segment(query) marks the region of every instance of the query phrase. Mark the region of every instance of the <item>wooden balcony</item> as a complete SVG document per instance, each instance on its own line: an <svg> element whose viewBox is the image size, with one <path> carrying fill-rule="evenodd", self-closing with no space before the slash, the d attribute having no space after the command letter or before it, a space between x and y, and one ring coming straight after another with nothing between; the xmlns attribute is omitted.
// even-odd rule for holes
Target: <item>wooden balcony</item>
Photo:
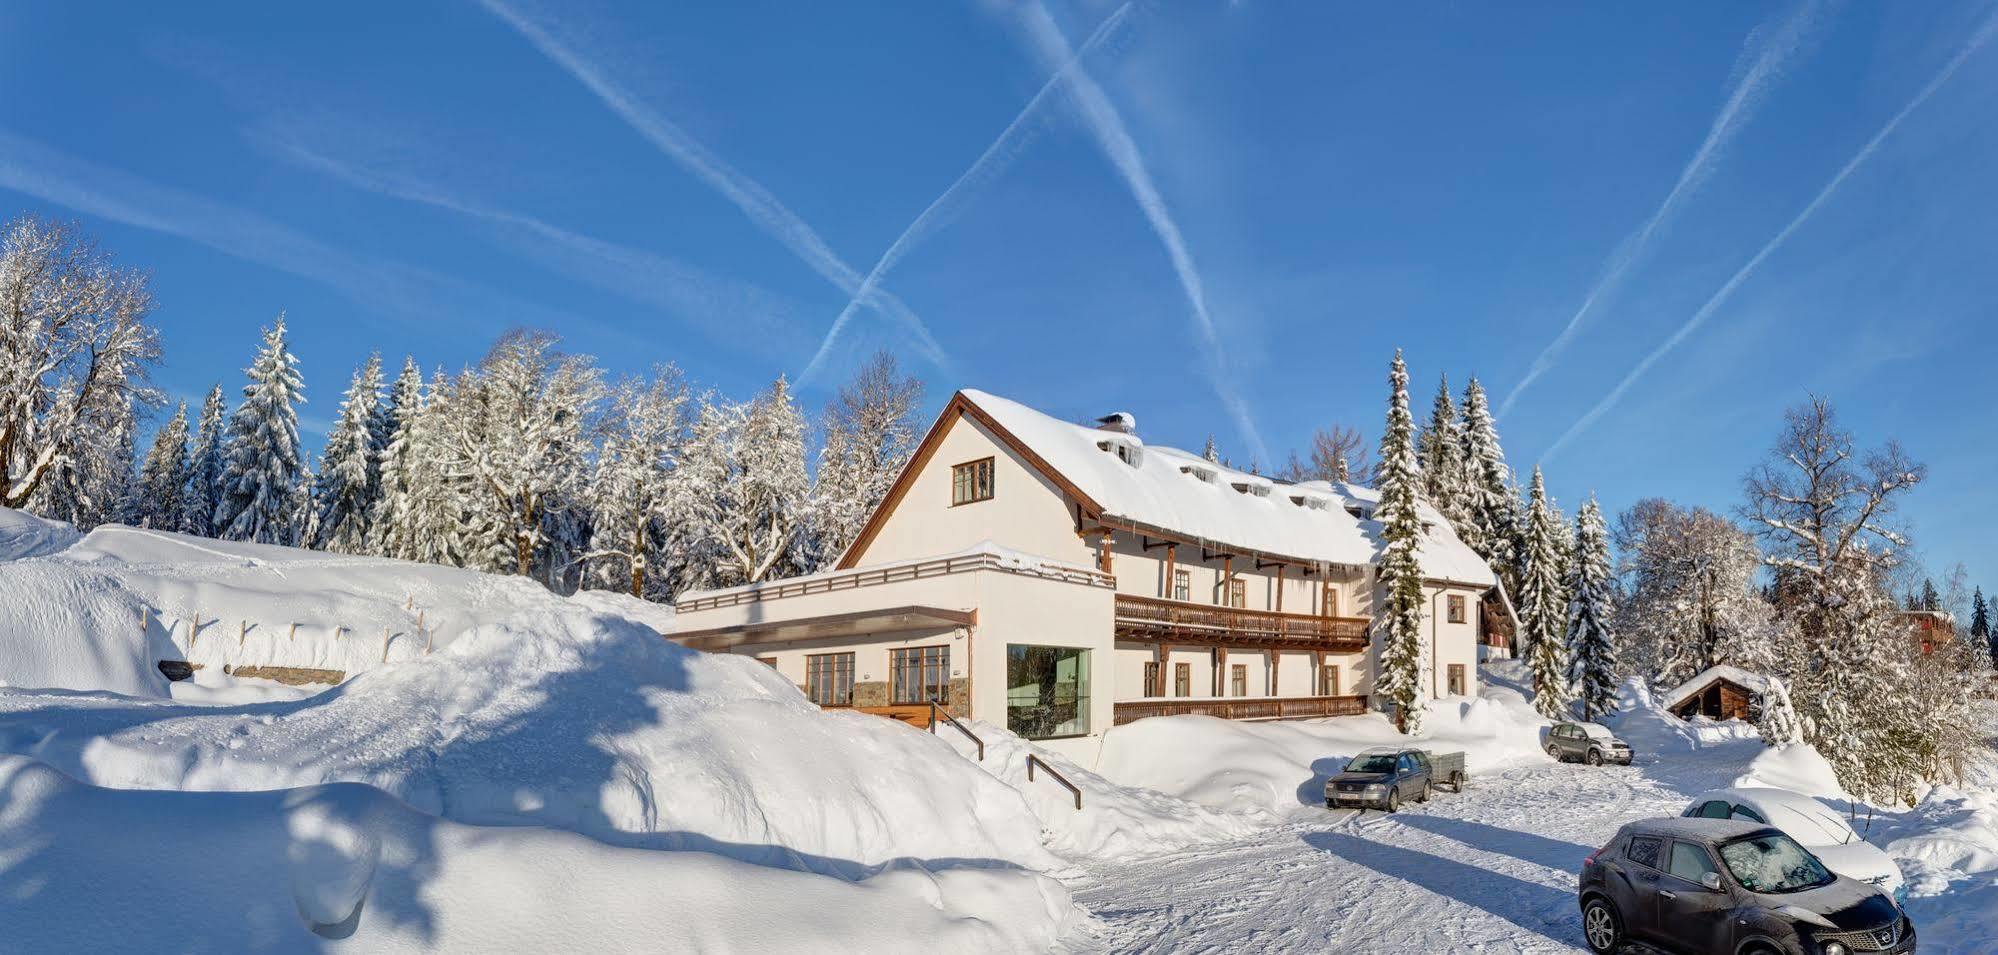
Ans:
<svg viewBox="0 0 1998 955"><path fill-rule="evenodd" d="M1234 608L1123 594L1115 596L1115 637L1122 640L1252 649L1316 650L1343 653L1362 652L1368 647L1370 622L1367 618L1331 617Z"/></svg>
<svg viewBox="0 0 1998 955"><path fill-rule="evenodd" d="M1118 702L1114 704L1114 723L1120 725L1147 717L1173 715L1206 715L1225 719L1257 720L1307 719L1364 714L1367 709L1367 697L1363 695L1334 696L1255 698L1201 698L1153 699Z"/></svg>

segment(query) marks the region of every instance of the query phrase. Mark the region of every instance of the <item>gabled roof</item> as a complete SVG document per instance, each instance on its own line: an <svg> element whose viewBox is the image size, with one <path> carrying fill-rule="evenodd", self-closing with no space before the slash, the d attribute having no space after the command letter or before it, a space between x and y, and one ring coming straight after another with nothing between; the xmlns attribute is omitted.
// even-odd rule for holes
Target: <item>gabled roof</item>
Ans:
<svg viewBox="0 0 1998 955"><path fill-rule="evenodd" d="M1348 514L1349 503L1369 514L1379 496L1369 489L1313 482L1292 485L1228 467L1180 449L1144 443L1138 435L1083 426L1057 419L1016 402L973 389L955 395L890 493L841 562L843 568L861 551L951 424L960 416L972 417L1076 501L1089 518L1198 542L1225 551L1251 553L1273 559L1358 567L1373 564L1383 549L1378 522ZM1496 582L1488 566L1455 536L1446 520L1424 508L1428 533L1418 555L1426 577L1482 587Z"/></svg>
<svg viewBox="0 0 1998 955"><path fill-rule="evenodd" d="M1702 671L1663 697L1662 705L1667 709L1673 709L1704 690L1716 681L1725 680L1759 694L1765 691L1767 684L1767 677L1729 665L1717 665Z"/></svg>

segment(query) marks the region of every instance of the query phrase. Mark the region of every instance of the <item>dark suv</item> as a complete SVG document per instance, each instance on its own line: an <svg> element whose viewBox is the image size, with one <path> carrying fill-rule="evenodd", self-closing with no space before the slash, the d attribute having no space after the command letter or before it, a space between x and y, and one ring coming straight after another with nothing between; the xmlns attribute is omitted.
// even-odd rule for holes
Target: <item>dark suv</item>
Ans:
<svg viewBox="0 0 1998 955"><path fill-rule="evenodd" d="M1745 821L1677 817L1629 823L1583 863L1579 888L1585 940L1595 953L1616 952L1625 941L1641 942L1674 952L1725 955L1856 955L1860 953L1909 953L1916 950L1916 929L1889 896L1873 886L1830 872L1807 850L1776 828Z"/></svg>
<svg viewBox="0 0 1998 955"><path fill-rule="evenodd" d="M1327 809L1344 806L1373 807L1394 813L1404 800L1427 801L1433 784L1433 772L1430 757L1423 750L1377 747L1365 750L1350 761L1341 772L1327 780L1324 791Z"/></svg>

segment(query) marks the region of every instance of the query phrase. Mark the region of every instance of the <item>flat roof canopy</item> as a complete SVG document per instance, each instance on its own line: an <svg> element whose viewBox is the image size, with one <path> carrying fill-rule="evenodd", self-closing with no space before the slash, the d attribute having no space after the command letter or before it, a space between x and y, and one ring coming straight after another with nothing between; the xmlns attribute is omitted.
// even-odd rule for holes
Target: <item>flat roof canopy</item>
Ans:
<svg viewBox="0 0 1998 955"><path fill-rule="evenodd" d="M744 644L847 637L949 627L969 627L975 625L977 611L915 605L761 622L676 633L669 638L677 643L698 650L722 651Z"/></svg>

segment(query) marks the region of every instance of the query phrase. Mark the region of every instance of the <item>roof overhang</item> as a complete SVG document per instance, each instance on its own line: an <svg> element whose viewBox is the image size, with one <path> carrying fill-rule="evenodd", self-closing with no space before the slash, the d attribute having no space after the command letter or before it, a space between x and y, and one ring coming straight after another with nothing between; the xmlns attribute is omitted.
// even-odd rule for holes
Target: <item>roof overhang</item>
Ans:
<svg viewBox="0 0 1998 955"><path fill-rule="evenodd" d="M697 650L722 651L746 644L758 644L852 637L958 627L973 627L976 622L976 611L917 605L905 606L767 621L681 632L671 635L672 641Z"/></svg>

